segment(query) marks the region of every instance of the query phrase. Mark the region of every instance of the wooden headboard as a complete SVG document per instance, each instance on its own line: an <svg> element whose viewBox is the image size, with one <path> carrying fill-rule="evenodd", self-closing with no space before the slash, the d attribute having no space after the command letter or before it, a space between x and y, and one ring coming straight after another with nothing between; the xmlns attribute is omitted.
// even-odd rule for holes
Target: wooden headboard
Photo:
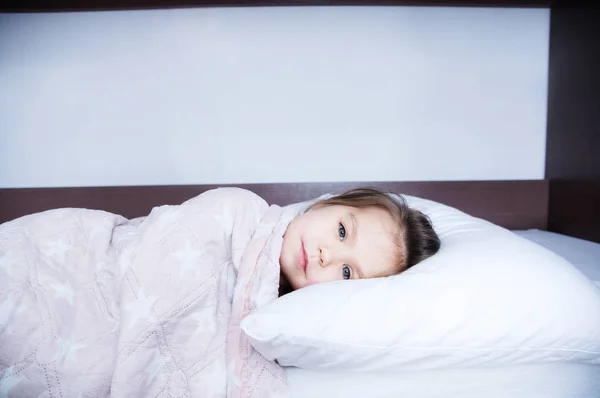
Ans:
<svg viewBox="0 0 600 398"><path fill-rule="evenodd" d="M406 182L358 182L246 184L234 185L255 192L271 204L285 205L315 198L324 193L339 193L355 187L373 187L388 191L422 197L444 203L512 230L532 228L546 229L548 217L548 201L549 183L545 180L518 181L450 181ZM207 190L226 185L180 185L172 186L83 187L69 188L34 188L0 189L0 223L28 214L55 208L75 207L105 210L131 218L147 215L152 207L165 204L178 204Z"/></svg>

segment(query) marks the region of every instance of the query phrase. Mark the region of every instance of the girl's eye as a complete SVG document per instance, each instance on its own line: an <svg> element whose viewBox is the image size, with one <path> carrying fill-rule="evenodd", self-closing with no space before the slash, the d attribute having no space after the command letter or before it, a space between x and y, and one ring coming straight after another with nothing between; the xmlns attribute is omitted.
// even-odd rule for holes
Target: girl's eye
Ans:
<svg viewBox="0 0 600 398"><path fill-rule="evenodd" d="M351 272L350 268L346 265L344 265L343 268L343 279L350 279L351 277Z"/></svg>
<svg viewBox="0 0 600 398"><path fill-rule="evenodd" d="M346 231L344 225L340 223L339 225L338 232L341 241L342 240L344 239L346 235Z"/></svg>

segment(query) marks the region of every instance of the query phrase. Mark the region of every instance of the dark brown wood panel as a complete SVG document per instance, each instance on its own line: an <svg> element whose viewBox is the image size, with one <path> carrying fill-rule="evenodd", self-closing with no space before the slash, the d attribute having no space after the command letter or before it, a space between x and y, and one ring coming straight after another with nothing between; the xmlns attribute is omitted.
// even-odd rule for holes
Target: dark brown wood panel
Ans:
<svg viewBox="0 0 600 398"><path fill-rule="evenodd" d="M600 178L600 3L575 6L573 2L563 6L554 8L551 13L548 100L548 112L546 158L546 178L567 179L565 178L581 179Z"/></svg>
<svg viewBox="0 0 600 398"><path fill-rule="evenodd" d="M600 243L600 179L594 180L550 180L550 196L552 199L549 206L549 229L552 231Z"/></svg>
<svg viewBox="0 0 600 398"><path fill-rule="evenodd" d="M413 182L365 182L242 184L236 186L253 191L272 204L284 205L314 198L324 193L340 193L348 189L367 186L426 198L447 204L510 229L546 228L548 207L548 182L543 180L531 181L473 181ZM178 204L218 185L182 185L174 186L85 187L67 188L34 188L0 189L0 223L28 214L63 207L76 207L105 210L131 218L147 215L154 206L166 204Z"/></svg>
<svg viewBox="0 0 600 398"><path fill-rule="evenodd" d="M556 2L552 0L422 0L292 0L287 1L279 0L263 1L241 0L225 0L221 1L209 0L4 0L0 6L0 11L7 12L85 11L100 10L117 10L171 8L196 7L226 7L287 6L396 6L400 5L409 6L460 6L483 7L550 7Z"/></svg>
<svg viewBox="0 0 600 398"><path fill-rule="evenodd" d="M552 9L551 15L548 102L548 119L546 157L546 178L550 180L549 207L549 230L581 238L600 242L600 4L591 2L584 6L580 1L566 2Z"/></svg>

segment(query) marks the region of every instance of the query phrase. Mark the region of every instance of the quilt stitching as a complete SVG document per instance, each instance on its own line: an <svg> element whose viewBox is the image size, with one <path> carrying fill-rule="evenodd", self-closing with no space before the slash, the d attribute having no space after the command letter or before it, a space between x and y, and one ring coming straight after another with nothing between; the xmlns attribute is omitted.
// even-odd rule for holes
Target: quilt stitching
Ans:
<svg viewBox="0 0 600 398"><path fill-rule="evenodd" d="M1 306L9 299L17 309L8 309L7 318L15 333L8 333L7 324L0 325L0 347L20 346L1 355L3 364L13 364L3 370L2 382L8 396L47 396L61 398L76 396L199 396L235 396L229 387L240 382L237 397L249 398L261 392L276 396L286 388L273 365L269 366L255 353L239 329L241 318L255 302L262 302L278 290L276 285L266 288L261 285L276 283L274 262L263 252L272 246L268 238L274 233L280 210L268 206L259 198L247 192L224 189L203 194L185 204L151 212L147 218L130 221L109 213L75 209L44 212L0 225L0 278ZM170 259L165 255L187 241L194 251L193 256ZM231 302L228 289L242 287L243 299ZM253 260L246 252L250 247L258 249ZM72 377L80 371L89 372L84 379ZM245 340L236 349L230 350L232 344L239 339ZM237 373L242 369L248 373L249 379ZM143 365L152 365L147 377ZM189 272L190 259L194 259L193 272ZM205 229L204 219L215 229ZM169 285L175 290L163 292Z"/></svg>

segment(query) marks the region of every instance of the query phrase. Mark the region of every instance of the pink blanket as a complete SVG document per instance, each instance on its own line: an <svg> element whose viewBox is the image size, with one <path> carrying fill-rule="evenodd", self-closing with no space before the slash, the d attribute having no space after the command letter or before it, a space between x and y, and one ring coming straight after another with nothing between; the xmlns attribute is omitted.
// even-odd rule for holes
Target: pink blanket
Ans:
<svg viewBox="0 0 600 398"><path fill-rule="evenodd" d="M281 207L269 205L249 191L227 188L207 192L180 205L156 207L147 217L131 220L107 212L77 209L62 209L31 215L0 225L0 396L19 397L284 397L289 395L283 371L278 365L263 358L251 346L238 326L245 315L277 297L279 277L279 253L283 233L290 220Z"/></svg>

